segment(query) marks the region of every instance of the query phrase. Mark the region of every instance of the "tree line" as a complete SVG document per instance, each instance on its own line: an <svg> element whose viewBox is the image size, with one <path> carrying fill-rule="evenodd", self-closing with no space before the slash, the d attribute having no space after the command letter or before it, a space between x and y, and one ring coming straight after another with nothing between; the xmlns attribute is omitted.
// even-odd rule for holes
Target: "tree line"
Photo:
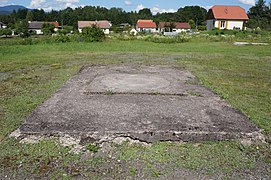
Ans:
<svg viewBox="0 0 271 180"><path fill-rule="evenodd" d="M58 10L60 11L53 10L49 12L46 12L42 9L26 10L28 9L19 9L18 11L14 11L9 15L0 15L0 21L6 24L10 27L15 26L16 22L24 20L31 21L57 21L61 24L72 26L77 30L77 22L80 21L109 20L114 25L119 25L123 23L128 23L135 26L138 19L152 19L156 22L167 21L186 22L190 21L199 25L204 25L207 12L207 10L201 7L197 6L187 6L183 8L178 9L178 11L174 13L158 13L155 15L153 15L150 9L146 8L139 11L135 11L127 12L120 8L115 8L108 9L104 7L94 6L86 6L84 7L80 7L73 9L69 7L63 10Z"/></svg>
<svg viewBox="0 0 271 180"><path fill-rule="evenodd" d="M128 23L135 26L138 19L153 19L156 23L164 21L169 22L188 22L192 27L199 26L206 26L206 19L207 11L205 8L198 6L186 6L182 8L179 8L177 12L171 13L158 13L155 15L153 15L150 9L146 8L139 11L135 11L127 12L120 8L114 8L108 9L104 7L96 6L86 6L84 7L80 7L73 9L69 7L63 10L58 10L60 11L53 10L49 12L46 12L42 9L26 10L28 9L19 9L18 11L14 11L9 15L0 15L0 21L6 24L11 28L15 28L18 26L18 22L26 24L27 21L58 21L62 25L72 26L75 29L77 29L77 21L92 20L107 20L111 21L113 25L118 25L122 23ZM267 4L265 0L258 0L255 6L254 6L249 9L248 14L250 19L248 22L248 27L252 28L271 29L271 1Z"/></svg>

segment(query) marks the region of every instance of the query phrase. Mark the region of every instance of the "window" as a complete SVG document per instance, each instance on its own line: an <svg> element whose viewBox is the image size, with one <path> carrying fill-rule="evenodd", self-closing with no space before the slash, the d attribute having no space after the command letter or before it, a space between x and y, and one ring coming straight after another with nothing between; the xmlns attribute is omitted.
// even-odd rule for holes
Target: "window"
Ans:
<svg viewBox="0 0 271 180"><path fill-rule="evenodd" d="M225 28L225 24L226 22L225 21L221 21L221 26L219 27L224 28Z"/></svg>

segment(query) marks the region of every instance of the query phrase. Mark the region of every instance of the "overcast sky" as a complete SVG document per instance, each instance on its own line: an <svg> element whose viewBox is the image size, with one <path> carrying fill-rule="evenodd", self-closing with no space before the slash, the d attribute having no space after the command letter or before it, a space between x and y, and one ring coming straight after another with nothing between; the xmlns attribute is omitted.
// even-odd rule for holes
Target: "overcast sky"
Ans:
<svg viewBox="0 0 271 180"><path fill-rule="evenodd" d="M41 8L47 11L53 9L57 10L67 8L65 7L70 7L74 8L75 7L88 5L97 6L101 6L109 8L114 7L118 7L122 8L127 11L137 10L137 11L143 8L150 8L153 13L160 12L175 12L178 8L183 7L189 5L198 5L203 7L207 9L214 5L237 5L241 6L247 10L255 4L255 0L0 0L0 6L7 5L11 4L22 5L29 8Z"/></svg>

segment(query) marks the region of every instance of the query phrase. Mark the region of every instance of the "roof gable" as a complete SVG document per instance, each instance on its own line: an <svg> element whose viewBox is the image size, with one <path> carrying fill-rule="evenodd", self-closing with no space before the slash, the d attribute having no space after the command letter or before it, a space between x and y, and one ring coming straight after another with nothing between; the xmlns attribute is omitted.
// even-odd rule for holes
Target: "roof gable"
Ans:
<svg viewBox="0 0 271 180"><path fill-rule="evenodd" d="M157 23L153 22L153 20L138 20L137 25L138 28L156 28L156 24Z"/></svg>
<svg viewBox="0 0 271 180"><path fill-rule="evenodd" d="M217 6L213 6L209 11L207 17L207 19L212 19L212 18L217 19L221 19L238 20L247 20L249 19L247 13L246 15L245 9L244 9L239 6L229 6L215 5Z"/></svg>

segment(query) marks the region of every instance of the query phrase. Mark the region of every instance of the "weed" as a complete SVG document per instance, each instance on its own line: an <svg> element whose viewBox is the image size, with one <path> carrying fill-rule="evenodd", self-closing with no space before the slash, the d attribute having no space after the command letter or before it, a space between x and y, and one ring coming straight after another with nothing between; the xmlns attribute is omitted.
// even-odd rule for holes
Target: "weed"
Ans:
<svg viewBox="0 0 271 180"><path fill-rule="evenodd" d="M159 92L155 92L152 94L158 96L162 93Z"/></svg>
<svg viewBox="0 0 271 180"><path fill-rule="evenodd" d="M132 176L136 176L137 174L137 169L134 167L130 167L129 169L130 173Z"/></svg>
<svg viewBox="0 0 271 180"><path fill-rule="evenodd" d="M94 144L88 144L87 146L86 144L86 149L94 153L97 153L99 151L100 147L98 145Z"/></svg>
<svg viewBox="0 0 271 180"><path fill-rule="evenodd" d="M155 169L154 168L151 172L151 176L155 178L159 178L162 174L159 170Z"/></svg>
<svg viewBox="0 0 271 180"><path fill-rule="evenodd" d="M107 90L105 93L105 95L109 96L113 96L114 94L115 93L111 90Z"/></svg>
<svg viewBox="0 0 271 180"><path fill-rule="evenodd" d="M202 97L204 96L200 93L194 92L187 92L189 95L198 97Z"/></svg>

